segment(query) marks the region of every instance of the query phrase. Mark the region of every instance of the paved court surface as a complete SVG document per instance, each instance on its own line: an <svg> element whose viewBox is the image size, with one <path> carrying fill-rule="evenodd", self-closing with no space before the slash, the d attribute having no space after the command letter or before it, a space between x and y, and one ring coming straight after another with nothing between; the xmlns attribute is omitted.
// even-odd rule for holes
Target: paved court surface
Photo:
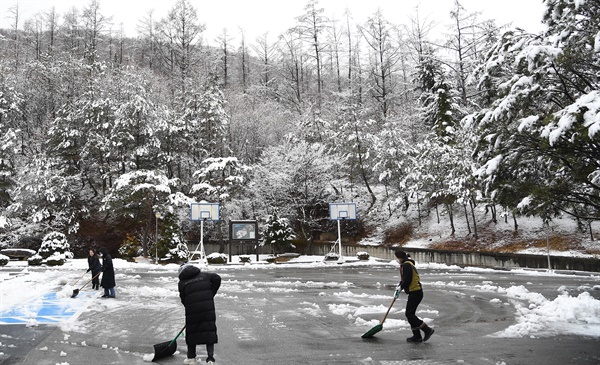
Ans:
<svg viewBox="0 0 600 365"><path fill-rule="evenodd" d="M215 351L217 364L255 365L272 364L375 364L383 365L486 364L500 365L600 364L599 337L558 335L548 337L500 338L493 335L515 323L515 305L497 293L470 289L483 283L508 287L522 284L549 298L557 295L557 288L564 286L576 295L579 288L599 285L598 276L538 276L516 275L506 271L475 273L447 270L420 270L426 286L425 298L418 314L427 319L437 331L429 342L418 344L405 343L411 331L402 325L405 296L400 298L389 317L390 326L368 341L360 336L373 326L359 322L380 319L390 302L397 279L397 269L390 267L356 267L341 265L313 268L292 268L273 265L269 268L214 267L210 269L223 277L222 288L216 298L219 338ZM144 359L153 353L153 345L172 339L184 323L182 306L177 295L176 272L128 269L117 272L117 299L94 298L95 292L81 292L75 300L86 308L71 308L72 317L61 324L40 324L31 328L21 324L0 325L0 364L94 365L99 364L148 364ZM185 354L184 339L179 339L179 353L156 362L165 365L182 364ZM198 346L199 358L205 359L204 348ZM45 299L51 308L53 303L51 294ZM495 305L495 297L508 304ZM40 316L57 319L54 314Z"/></svg>

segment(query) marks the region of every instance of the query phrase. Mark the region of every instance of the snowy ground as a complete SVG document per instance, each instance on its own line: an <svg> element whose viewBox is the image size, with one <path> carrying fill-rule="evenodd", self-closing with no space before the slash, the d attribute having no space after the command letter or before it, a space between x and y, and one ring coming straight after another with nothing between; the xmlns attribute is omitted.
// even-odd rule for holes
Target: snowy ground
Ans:
<svg viewBox="0 0 600 365"><path fill-rule="evenodd" d="M223 279L222 288L215 299L218 306L221 360L229 358L229 364L238 363L234 353L222 354L225 348L244 350L246 345L259 356L265 343L276 341L287 344L285 353L271 354L272 361L247 361L248 364L276 363L287 356L303 357L303 344L322 356L317 363L341 363L392 364L376 358L384 353L388 340L403 346L403 338L411 333L404 316L402 296L393 308L378 341L366 348L359 336L379 323L389 305L397 277L397 263L373 259L342 264L324 264L321 257L303 256L284 264L259 263L211 266L207 270L219 273ZM76 298L70 298L73 290L86 283L88 276L72 285L86 269L87 261L76 259L59 268L31 268L20 262L11 261L8 266L0 268L0 323L10 323L9 318L17 316L31 330L47 326L48 320L58 329L21 358L21 363L75 365L80 357L97 349L111 350L112 356L129 356L128 363L142 363L152 358L152 344L171 339L182 321L182 310L177 293L176 265L160 266L142 262L131 263L115 259L118 298L114 301L96 298L88 285ZM549 346L544 342L556 338L582 338L575 343L597 342L600 337L600 276L595 273L565 274L528 270L499 271L432 264L418 264L426 291L426 297L417 314L439 329L431 343L445 343L459 349L465 331L478 331L478 336L488 338L490 347L505 347L499 341L514 339L538 340L531 346ZM0 358L17 360L15 353L21 345L16 336L0 335ZM325 339L334 343L340 354L321 346ZM477 364L478 360L462 354L462 362ZM500 353L494 364L511 364ZM184 356L179 352L177 361L168 359L163 364L180 363ZM452 349L446 349L443 355L432 352L431 357L450 356ZM1 329L14 331L17 325L0 324ZM54 308L65 317L53 316L49 308ZM336 361L327 362L327 356L335 356ZM419 364L437 364L433 359ZM179 349L185 353L181 340Z"/></svg>

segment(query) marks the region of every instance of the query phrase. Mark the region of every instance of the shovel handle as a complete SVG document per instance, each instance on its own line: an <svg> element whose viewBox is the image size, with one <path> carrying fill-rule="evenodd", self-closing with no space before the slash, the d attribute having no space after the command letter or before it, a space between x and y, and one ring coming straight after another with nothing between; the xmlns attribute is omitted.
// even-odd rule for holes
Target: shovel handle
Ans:
<svg viewBox="0 0 600 365"><path fill-rule="evenodd" d="M79 289L80 290L81 290L94 279L100 275L102 273L100 272L98 273L94 276Z"/></svg>
<svg viewBox="0 0 600 365"><path fill-rule="evenodd" d="M81 278L82 278L87 274L87 270L82 276L77 279L73 285L74 286L76 285L79 280L81 280Z"/></svg>
<svg viewBox="0 0 600 365"><path fill-rule="evenodd" d="M395 302L396 298L397 297L394 297L386 313L381 322L381 324L383 324L387 317L391 309Z"/></svg>
<svg viewBox="0 0 600 365"><path fill-rule="evenodd" d="M186 326L185 324L184 326L179 332L174 339L170 342L169 346L171 346L178 338L183 332L185 330Z"/></svg>

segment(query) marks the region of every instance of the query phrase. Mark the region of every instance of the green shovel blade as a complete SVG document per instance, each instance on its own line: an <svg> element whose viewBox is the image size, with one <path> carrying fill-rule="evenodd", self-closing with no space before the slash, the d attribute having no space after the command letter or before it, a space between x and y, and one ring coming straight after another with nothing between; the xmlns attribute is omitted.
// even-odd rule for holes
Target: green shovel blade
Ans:
<svg viewBox="0 0 600 365"><path fill-rule="evenodd" d="M365 338L369 338L373 337L376 333L380 332L383 328L383 326L382 324L378 324L360 337Z"/></svg>

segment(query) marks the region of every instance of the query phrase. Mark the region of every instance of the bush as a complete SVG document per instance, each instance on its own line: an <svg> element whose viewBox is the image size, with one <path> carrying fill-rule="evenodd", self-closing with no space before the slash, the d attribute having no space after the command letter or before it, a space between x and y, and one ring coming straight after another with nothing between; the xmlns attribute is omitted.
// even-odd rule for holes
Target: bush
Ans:
<svg viewBox="0 0 600 365"><path fill-rule="evenodd" d="M358 252L357 254L357 258L360 260L368 260L370 256L367 252Z"/></svg>
<svg viewBox="0 0 600 365"><path fill-rule="evenodd" d="M139 241L131 235L127 234L123 242L119 248L118 251L122 258L127 259L125 260L140 256L142 253L142 247Z"/></svg>
<svg viewBox="0 0 600 365"><path fill-rule="evenodd" d="M65 235L59 232L51 232L44 236L40 249L38 250L38 254L43 258L47 258L51 256L56 253L64 254L70 250L70 246Z"/></svg>
<svg viewBox="0 0 600 365"><path fill-rule="evenodd" d="M270 255L266 257L266 261L270 263L275 263L277 259L277 256L275 255Z"/></svg>
<svg viewBox="0 0 600 365"><path fill-rule="evenodd" d="M168 250L171 256L176 262L187 261L190 253L188 248L186 244L184 243L179 243L176 248Z"/></svg>
<svg viewBox="0 0 600 365"><path fill-rule="evenodd" d="M43 261L43 257L38 254L36 254L27 259L29 267L30 266L41 266Z"/></svg>
<svg viewBox="0 0 600 365"><path fill-rule="evenodd" d="M384 233L383 243L387 245L397 244L401 245L409 241L413 234L414 228L412 224L407 222L403 222L393 227L388 228Z"/></svg>
<svg viewBox="0 0 600 365"><path fill-rule="evenodd" d="M228 261L228 257L226 254L218 253L212 253L206 257L209 264L226 264Z"/></svg>
<svg viewBox="0 0 600 365"><path fill-rule="evenodd" d="M62 266L65 262L65 256L62 254L55 253L55 254L51 256L46 259L46 264L49 266Z"/></svg>
<svg viewBox="0 0 600 365"><path fill-rule="evenodd" d="M339 258L339 254L330 252L325 255L325 261L329 261L338 260Z"/></svg>
<svg viewBox="0 0 600 365"><path fill-rule="evenodd" d="M250 256L239 256L239 262L244 263L250 263L251 261L251 260Z"/></svg>
<svg viewBox="0 0 600 365"><path fill-rule="evenodd" d="M4 266L7 265L10 260L9 257L4 255L0 254L0 266Z"/></svg>

